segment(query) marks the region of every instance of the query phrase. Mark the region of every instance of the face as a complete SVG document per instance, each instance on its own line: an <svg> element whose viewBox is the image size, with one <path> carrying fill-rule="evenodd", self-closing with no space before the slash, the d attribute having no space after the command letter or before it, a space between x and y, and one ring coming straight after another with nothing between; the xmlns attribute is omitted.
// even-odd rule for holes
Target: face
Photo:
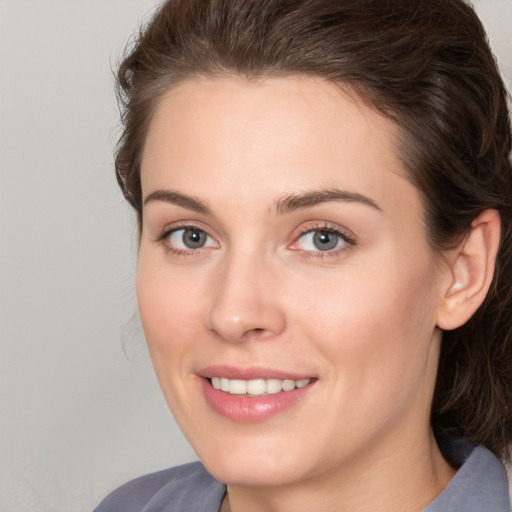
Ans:
<svg viewBox="0 0 512 512"><path fill-rule="evenodd" d="M442 277L426 242L419 194L407 179L394 147L396 132L394 125L333 85L310 77L271 78L257 83L234 78L188 81L174 88L163 99L151 123L143 157L141 174L144 203L137 281L139 308L148 345L163 393L179 425L208 469L218 478L230 484L286 484L339 471L412 448L429 433L429 412L435 377L440 337L436 324Z"/></svg>

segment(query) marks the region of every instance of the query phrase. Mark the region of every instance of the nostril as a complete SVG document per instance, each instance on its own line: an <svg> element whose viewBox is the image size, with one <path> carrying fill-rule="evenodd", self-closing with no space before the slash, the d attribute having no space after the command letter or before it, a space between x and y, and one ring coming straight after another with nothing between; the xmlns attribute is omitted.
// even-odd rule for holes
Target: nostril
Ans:
<svg viewBox="0 0 512 512"><path fill-rule="evenodd" d="M240 342L252 340L262 340L281 334L286 324L283 311L280 306L259 298L256 300L255 295L250 295L251 299L240 300L238 296L226 292L213 300L204 318L204 324L208 331L213 333L225 341L234 342Z"/></svg>
<svg viewBox="0 0 512 512"><path fill-rule="evenodd" d="M271 338L275 335L271 330L263 328L255 328L257 327L246 330L241 337L240 340L263 340Z"/></svg>

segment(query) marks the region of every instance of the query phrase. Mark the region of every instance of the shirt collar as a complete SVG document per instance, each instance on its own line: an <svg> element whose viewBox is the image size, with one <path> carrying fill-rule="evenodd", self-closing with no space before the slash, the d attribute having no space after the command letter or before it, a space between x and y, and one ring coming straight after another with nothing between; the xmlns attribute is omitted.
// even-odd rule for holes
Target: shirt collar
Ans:
<svg viewBox="0 0 512 512"><path fill-rule="evenodd" d="M453 442L448 445L447 456L460 464L460 468L447 487L432 503L425 508L423 512L510 512L510 505L507 476L504 467L496 457L488 450L482 446L477 446L467 442Z"/></svg>

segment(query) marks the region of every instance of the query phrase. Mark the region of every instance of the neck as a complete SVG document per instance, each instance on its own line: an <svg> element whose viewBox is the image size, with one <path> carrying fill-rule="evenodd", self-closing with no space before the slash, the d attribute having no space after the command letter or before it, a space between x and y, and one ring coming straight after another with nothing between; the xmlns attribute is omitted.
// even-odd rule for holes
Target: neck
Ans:
<svg viewBox="0 0 512 512"><path fill-rule="evenodd" d="M326 468L325 473L313 475L308 479L288 485L251 487L235 486L228 485L227 497L222 512L301 512L316 510L327 512L401 512L420 511L445 489L455 472L442 456L432 434L429 431L426 442L420 443L418 438L404 446L403 442L384 452L377 453L374 449L368 450L368 454L358 454L356 463L351 461L339 468Z"/></svg>

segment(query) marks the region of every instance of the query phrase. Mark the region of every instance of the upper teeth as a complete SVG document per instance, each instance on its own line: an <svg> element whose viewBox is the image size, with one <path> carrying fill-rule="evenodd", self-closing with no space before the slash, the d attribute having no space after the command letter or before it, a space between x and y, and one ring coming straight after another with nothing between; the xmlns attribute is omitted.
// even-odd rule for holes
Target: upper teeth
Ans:
<svg viewBox="0 0 512 512"><path fill-rule="evenodd" d="M232 394L257 396L265 394L274 394L283 391L290 391L296 388L302 388L310 383L311 379L294 380L288 379L283 380L277 379L268 379L240 380L236 380L218 377L213 377L211 380L212 386L216 389L224 391Z"/></svg>

